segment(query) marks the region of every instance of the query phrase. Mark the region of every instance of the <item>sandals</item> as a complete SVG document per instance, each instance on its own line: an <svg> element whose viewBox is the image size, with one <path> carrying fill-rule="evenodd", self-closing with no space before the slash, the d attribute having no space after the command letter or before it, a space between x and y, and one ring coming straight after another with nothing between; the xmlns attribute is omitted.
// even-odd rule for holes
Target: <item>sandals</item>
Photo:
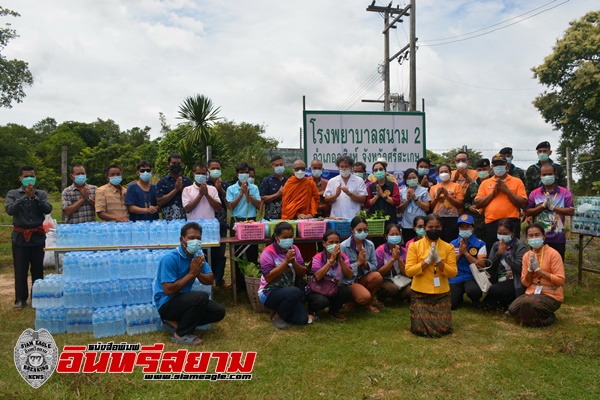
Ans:
<svg viewBox="0 0 600 400"><path fill-rule="evenodd" d="M343 314L339 312L335 313L330 313L328 314L335 318L342 321L346 320L346 316Z"/></svg>
<svg viewBox="0 0 600 400"><path fill-rule="evenodd" d="M202 345L203 341L196 336L192 334L188 334L178 338L174 336L173 335L171 339L173 343L187 345ZM199 342L194 340L199 339Z"/></svg>
<svg viewBox="0 0 600 400"><path fill-rule="evenodd" d="M176 331L176 328L172 324L165 320L163 320L162 325L162 327L164 330L172 335L174 335Z"/></svg>

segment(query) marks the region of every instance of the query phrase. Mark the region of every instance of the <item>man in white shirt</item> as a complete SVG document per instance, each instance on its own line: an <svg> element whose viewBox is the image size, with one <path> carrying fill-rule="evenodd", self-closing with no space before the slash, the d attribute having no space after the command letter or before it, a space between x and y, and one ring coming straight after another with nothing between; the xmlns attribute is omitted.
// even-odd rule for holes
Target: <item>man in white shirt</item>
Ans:
<svg viewBox="0 0 600 400"><path fill-rule="evenodd" d="M217 190L214 186L207 185L208 174L206 165L202 163L198 163L193 166L194 178L194 184L183 189L182 196L182 202L188 220L211 219L215 219L215 211L220 211L222 207Z"/></svg>
<svg viewBox="0 0 600 400"><path fill-rule="evenodd" d="M332 205L330 217L335 218L353 218L360 210L365 201L367 194L365 183L362 179L352 174L352 168L354 164L353 158L347 155L342 155L336 159L336 165L339 169L339 175L329 180L324 193L324 201Z"/></svg>

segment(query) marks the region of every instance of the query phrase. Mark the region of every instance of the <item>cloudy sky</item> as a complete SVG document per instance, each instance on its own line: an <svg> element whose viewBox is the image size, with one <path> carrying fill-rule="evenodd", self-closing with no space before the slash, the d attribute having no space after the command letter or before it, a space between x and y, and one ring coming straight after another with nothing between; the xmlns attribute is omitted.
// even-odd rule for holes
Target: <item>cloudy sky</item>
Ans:
<svg viewBox="0 0 600 400"><path fill-rule="evenodd" d="M254 0L226 1L182 0L0 0L2 6L19 12L22 17L9 20L20 35L5 50L6 57L27 60L35 80L24 102L9 109L0 109L0 124L17 123L29 126L49 115L59 122L70 120L91 122L98 118L115 120L123 130L138 126L152 126L152 137L159 136L158 112L163 112L171 124L175 126L178 106L185 97L198 93L210 97L221 109L220 115L230 120L264 124L268 135L279 140L282 147L298 147L302 116L302 95L306 96L307 110L382 110L380 105L363 103L359 100L382 98L383 84L377 77L377 69L383 58L383 19L379 14L365 11L371 0L304 0L300 2ZM543 139L557 145L560 134L542 120L531 102L543 89L532 77L531 67L541 64L570 22L598 6L593 0L547 0L513 1L455 0L451 1L417 0L417 95L420 111L422 97L426 101L427 147L439 153L464 144L490 157L500 147L511 146L515 149L515 164L526 167L535 156L532 150ZM408 63L391 63L391 92L408 95ZM390 50L392 55L408 42L408 18L391 33ZM407 0L394 0L394 5L404 6Z"/></svg>

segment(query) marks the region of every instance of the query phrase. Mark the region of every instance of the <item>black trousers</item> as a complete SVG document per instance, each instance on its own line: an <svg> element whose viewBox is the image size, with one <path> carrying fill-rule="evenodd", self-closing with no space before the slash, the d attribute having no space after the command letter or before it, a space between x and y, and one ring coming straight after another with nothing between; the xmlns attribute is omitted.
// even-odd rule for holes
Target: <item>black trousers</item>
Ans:
<svg viewBox="0 0 600 400"><path fill-rule="evenodd" d="M498 241L497 236L498 220L486 224L485 226L486 234L485 238L487 254L490 254L491 249L494 243ZM520 218L509 218L508 220L511 222L516 238L520 238L521 229L520 226Z"/></svg>
<svg viewBox="0 0 600 400"><path fill-rule="evenodd" d="M43 279L43 273L44 245L36 246L23 246L13 243L12 244L12 250L14 266L15 280L15 302L21 301L26 302L29 296L28 279L29 268L31 267L32 283L39 279Z"/></svg>
<svg viewBox="0 0 600 400"><path fill-rule="evenodd" d="M210 248L211 256L211 261L212 263L211 268L213 272L216 285L220 285L224 283L224 274L226 263L226 244L222 243L219 247ZM228 228L220 225L220 238L227 237Z"/></svg>
<svg viewBox="0 0 600 400"><path fill-rule="evenodd" d="M439 217L442 224L442 240L448 243L457 238L459 234L459 229L458 231L457 223L458 217Z"/></svg>
<svg viewBox="0 0 600 400"><path fill-rule="evenodd" d="M558 251L564 263L565 252L566 248L566 243L547 243L549 246L550 247Z"/></svg>
<svg viewBox="0 0 600 400"><path fill-rule="evenodd" d="M404 244L405 244L409 241L415 237L416 237L416 233L414 229L410 228L402 228L402 235Z"/></svg>
<svg viewBox="0 0 600 400"><path fill-rule="evenodd" d="M344 305L351 297L351 289L346 285L342 284L338 289L337 295L331 297L327 297L321 294L311 292L307 296L309 312L313 313L329 307L329 314L335 314L341 310Z"/></svg>
<svg viewBox="0 0 600 400"><path fill-rule="evenodd" d="M209 299L208 293L200 291L193 291L195 292L179 293L174 296L158 310L162 320L177 321L178 325L176 332L177 335L182 336L194 333L195 327L220 321L225 317L225 308L221 305Z"/></svg>
<svg viewBox="0 0 600 400"><path fill-rule="evenodd" d="M477 303L483 294L481 290L475 280L470 280L463 282L450 284L451 294L451 309L454 310L458 308L463 302L464 294L466 293L473 303Z"/></svg>
<svg viewBox="0 0 600 400"><path fill-rule="evenodd" d="M507 309L516 298L516 294L513 279L504 280L506 281L494 283L490 288L483 302L484 307L490 310Z"/></svg>

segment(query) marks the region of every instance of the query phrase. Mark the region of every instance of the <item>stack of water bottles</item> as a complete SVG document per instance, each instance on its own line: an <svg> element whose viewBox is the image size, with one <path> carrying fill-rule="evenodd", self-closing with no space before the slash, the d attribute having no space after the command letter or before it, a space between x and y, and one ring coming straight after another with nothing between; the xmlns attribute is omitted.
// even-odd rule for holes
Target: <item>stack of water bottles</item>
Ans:
<svg viewBox="0 0 600 400"><path fill-rule="evenodd" d="M179 244L180 230L185 223L191 221L199 223L203 230L202 239L203 243L220 243L220 227L217 219L203 219L199 220L175 220L167 222L163 220L151 221L140 221L123 223L107 222L92 222L77 224L59 224L56 229L57 248L71 248L117 246L144 246L175 245Z"/></svg>
<svg viewBox="0 0 600 400"><path fill-rule="evenodd" d="M153 281L156 275L160 259L170 250L145 250L93 252L89 251L71 252L65 254L62 275L48 275L45 279L36 281L33 286L32 305L36 309L36 329L45 328L52 333L70 333L93 332L94 337L112 336L127 333L131 335L159 330L162 322L153 302ZM202 285L197 279L191 290L202 290L212 295L212 286Z"/></svg>

